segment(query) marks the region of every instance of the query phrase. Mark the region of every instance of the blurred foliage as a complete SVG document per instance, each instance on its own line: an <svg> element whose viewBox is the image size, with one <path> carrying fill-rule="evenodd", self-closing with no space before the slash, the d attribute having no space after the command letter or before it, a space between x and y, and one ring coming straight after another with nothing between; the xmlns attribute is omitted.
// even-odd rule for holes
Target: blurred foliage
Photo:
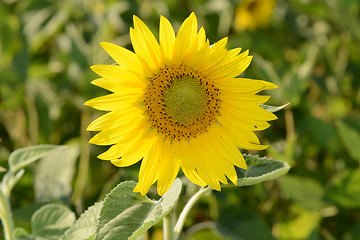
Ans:
<svg viewBox="0 0 360 240"><path fill-rule="evenodd" d="M11 152L18 148L39 144L71 144L79 146L80 156L72 172L68 169L64 171L70 176L74 175L73 181L66 180L66 193L73 192L70 198L59 197L57 201L65 203L79 215L90 205L104 197L106 193L121 181L131 179L136 180L138 165L124 169L119 169L95 158L103 149L87 144L90 134L85 131L87 125L101 113L82 106L85 100L105 94L105 91L88 84L97 76L89 70L89 65L113 63L99 45L99 41L109 41L131 49L129 34L133 13L143 19L157 37L160 14L166 16L177 29L182 21L193 11L197 14L200 24L205 27L210 42L215 42L225 36L229 37L229 49L239 46L250 51L255 58L244 76L273 82L280 87L268 93L273 96L268 104L280 105L290 102L290 106L277 113L279 120L273 122L271 128L261 134L262 142L271 145L266 151L258 154L271 156L288 162L292 167L289 174L277 181L239 189L227 189L202 198L185 223L187 239L236 239L236 231L242 230L244 239L253 239L250 233L259 231L271 240L270 232L275 239L353 239L360 240L360 176L359 172L360 112L360 6L359 0L278 0L268 23L252 30L237 30L234 25L237 6L242 1L230 0L163 0L66 0L60 1L52 0L1 0L0 5L0 166L7 168L6 160ZM44 173L45 162L29 169L14 190L11 198L15 213L16 225L30 231L30 215L50 198L42 194L38 183L48 184L36 174ZM149 231L149 239L162 239L158 227ZM187 199L196 187L187 183L182 198ZM224 228L221 234L213 224L207 224L211 219ZM240 213L240 217L236 218L233 212ZM226 227L230 220L233 228Z"/></svg>

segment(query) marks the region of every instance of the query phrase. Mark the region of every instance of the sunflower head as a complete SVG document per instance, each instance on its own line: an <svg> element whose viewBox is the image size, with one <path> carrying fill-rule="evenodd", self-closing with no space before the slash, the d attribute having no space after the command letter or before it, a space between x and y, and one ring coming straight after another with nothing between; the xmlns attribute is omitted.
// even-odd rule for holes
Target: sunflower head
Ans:
<svg viewBox="0 0 360 240"><path fill-rule="evenodd" d="M237 78L250 64L252 57L248 55L248 50L242 53L240 48L226 50L227 37L210 46L203 27L198 30L196 15L192 13L183 23L176 35L168 19L160 17L159 43L149 29L138 17L134 16L134 28L129 29L134 52L111 43L103 42L102 46L118 65L94 65L91 69L102 77L91 82L110 91L108 95L89 100L84 104L94 108L109 112L89 124L88 131L99 131L89 142L99 145L112 145L109 149L97 157L103 160L109 160L118 167L126 167L142 160L139 175L139 181L134 191L146 194L151 185L156 182L159 195L164 194L171 186L180 169L194 183L201 186L209 185L216 190L220 190L220 183L227 184L229 180L236 185L237 177L234 167L247 168L239 148L253 150L265 149L266 145L261 145L254 131L266 129L269 125L267 121L273 120L277 117L259 106L268 100L268 96L256 95L260 90L277 88L274 84L265 81Z"/></svg>

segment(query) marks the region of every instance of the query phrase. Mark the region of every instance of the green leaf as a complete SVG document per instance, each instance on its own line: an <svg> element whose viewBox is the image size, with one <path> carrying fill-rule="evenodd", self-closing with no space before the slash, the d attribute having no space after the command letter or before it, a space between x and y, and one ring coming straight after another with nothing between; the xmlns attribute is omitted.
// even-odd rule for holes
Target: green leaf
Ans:
<svg viewBox="0 0 360 240"><path fill-rule="evenodd" d="M35 178L34 182L35 196L37 202L50 202L56 200L61 200L65 202L68 202L72 189L72 183L75 167L76 160L79 154L79 148L72 146L67 146L53 151L45 157L39 161L36 170Z"/></svg>
<svg viewBox="0 0 360 240"><path fill-rule="evenodd" d="M275 160L264 157L260 157L255 155L244 154L244 157L247 164L248 168L247 170L236 167L236 171L238 176L238 181L237 186L242 186L253 185L258 183L275 179L285 174L289 171L290 167L287 163L279 160Z"/></svg>
<svg viewBox="0 0 360 240"><path fill-rule="evenodd" d="M225 238L222 236L217 236L221 234L218 233L216 234L215 235L214 230L206 229L198 231L194 233L189 237L185 239L190 240L226 240L229 238Z"/></svg>
<svg viewBox="0 0 360 240"><path fill-rule="evenodd" d="M66 207L62 205L56 204L47 204L34 213L31 220L32 235L37 237L49 240L58 240L63 233L73 224L76 218L74 213Z"/></svg>
<svg viewBox="0 0 360 240"><path fill-rule="evenodd" d="M340 120L336 122L336 126L340 137L345 146L345 147L348 151L351 157L360 162L360 150L359 146L360 140L360 135L359 130L360 132L360 127L356 128L355 125L351 125L351 124L343 120Z"/></svg>
<svg viewBox="0 0 360 240"><path fill-rule="evenodd" d="M360 180L360 169L345 171L337 175L325 193L325 199L329 200L333 202L341 207L346 208L356 208L360 207L360 190L359 186Z"/></svg>
<svg viewBox="0 0 360 240"><path fill-rule="evenodd" d="M35 240L35 238L28 233L25 229L21 228L15 228L14 231L14 235L16 239L17 240Z"/></svg>
<svg viewBox="0 0 360 240"><path fill-rule="evenodd" d="M96 226L98 222L98 219L100 215L100 211L103 205L103 202L100 202L96 203L87 209L65 233L62 237L61 240L72 240L76 239L79 240L94 239L95 232L96 230Z"/></svg>
<svg viewBox="0 0 360 240"><path fill-rule="evenodd" d="M262 104L259 106L261 107L268 111L273 113L279 111L283 109L287 106L291 104L290 103L286 103L288 104L285 104L281 106L274 106Z"/></svg>
<svg viewBox="0 0 360 240"><path fill-rule="evenodd" d="M321 184L308 177L300 177L287 175L281 180L280 184L283 194L288 195L290 198L303 207L308 210L317 211L329 206L323 199L324 189Z"/></svg>
<svg viewBox="0 0 360 240"><path fill-rule="evenodd" d="M11 153L8 160L12 172L15 172L22 168L23 168L37 160L38 160L43 157L44 157L52 151L57 148L59 148L59 146L53 145L38 145L34 146L18 149Z"/></svg>
<svg viewBox="0 0 360 240"><path fill-rule="evenodd" d="M264 221L257 215L249 210L243 208L231 206L220 210L219 218L216 220L215 225L218 231L225 236L232 239L251 240L273 240L273 238L270 229L266 225Z"/></svg>
<svg viewBox="0 0 360 240"><path fill-rule="evenodd" d="M181 192L181 181L177 178L170 189L157 201L151 200L139 193L132 192L136 184L135 182L123 182L116 187L109 193L105 199L104 204L101 210L99 221L96 231L96 240L109 240L134 239L140 236L148 230L152 226L157 223L166 215L167 215L174 206Z"/></svg>
<svg viewBox="0 0 360 240"><path fill-rule="evenodd" d="M360 221L358 220L353 226L351 229L351 233L352 237L351 239L356 240L360 240Z"/></svg>
<svg viewBox="0 0 360 240"><path fill-rule="evenodd" d="M317 211L309 211L296 204L292 204L289 206L287 206L288 210L287 214L283 217L276 224L274 228L278 230L278 235L279 239L294 239L298 240L302 239L306 239L308 240L316 238L315 233L316 236L317 228L321 219L321 213Z"/></svg>

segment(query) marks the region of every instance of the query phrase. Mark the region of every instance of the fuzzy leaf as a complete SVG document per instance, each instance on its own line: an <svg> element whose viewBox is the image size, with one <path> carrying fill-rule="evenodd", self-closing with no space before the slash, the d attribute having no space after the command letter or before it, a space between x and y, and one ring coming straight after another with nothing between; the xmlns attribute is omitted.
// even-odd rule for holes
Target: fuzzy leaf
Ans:
<svg viewBox="0 0 360 240"><path fill-rule="evenodd" d="M132 192L137 183L131 181L121 183L110 192L105 199L100 215L99 222L97 226L95 240L110 240L135 239L143 234L152 226L157 223L166 215L170 212L179 197L181 190L181 181L177 178L170 189L158 201L154 201L138 193Z"/></svg>
<svg viewBox="0 0 360 240"><path fill-rule="evenodd" d="M62 237L61 240L71 240L75 239L82 240L93 239L100 214L101 207L103 206L103 202L98 202L93 205L87 209L65 233Z"/></svg>
<svg viewBox="0 0 360 240"><path fill-rule="evenodd" d="M36 211L32 217L31 222L32 234L30 235L36 236L36 239L40 239L55 240L59 239L62 234L73 224L76 218L74 213L66 207L62 205L56 204L47 204Z"/></svg>
<svg viewBox="0 0 360 240"><path fill-rule="evenodd" d="M248 168L247 170L238 168L236 166L236 170L238 175L238 182L237 186L242 186L253 185L258 183L275 179L285 174L289 171L290 167L287 163L282 161L278 160L269 159L265 157L261 157L254 155L243 154L246 161Z"/></svg>
<svg viewBox="0 0 360 240"><path fill-rule="evenodd" d="M79 148L72 146L66 146L66 147L56 150L52 152L39 161L36 170L34 185L36 201L39 202L49 202L57 200L61 200L64 202L68 202L72 189L72 182L75 169L75 163L77 158L79 154Z"/></svg>
<svg viewBox="0 0 360 240"><path fill-rule="evenodd" d="M15 228L14 231L14 235L16 239L17 240L35 240L35 237L31 236L25 229L21 228Z"/></svg>
<svg viewBox="0 0 360 240"><path fill-rule="evenodd" d="M36 145L34 146L18 149L11 153L8 160L12 172L15 172L22 168L23 168L35 161L45 156L55 149L60 147L59 146L53 145Z"/></svg>

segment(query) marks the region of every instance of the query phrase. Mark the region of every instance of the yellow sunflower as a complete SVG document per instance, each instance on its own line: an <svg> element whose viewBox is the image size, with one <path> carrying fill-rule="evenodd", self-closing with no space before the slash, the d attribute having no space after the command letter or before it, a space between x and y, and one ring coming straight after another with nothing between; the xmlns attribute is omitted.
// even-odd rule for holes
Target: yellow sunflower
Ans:
<svg viewBox="0 0 360 240"><path fill-rule="evenodd" d="M249 30L253 30L260 27L266 27L269 22L275 6L276 4L276 0L242 0L238 6L235 13L235 28L238 30L242 30L246 29Z"/></svg>
<svg viewBox="0 0 360 240"><path fill-rule="evenodd" d="M203 27L198 30L197 18L193 13L184 21L176 35L170 22L164 17L160 17L159 43L149 29L138 17L134 16L134 28L130 28L130 36L135 53L112 43L102 42L101 45L118 65L92 65L92 70L102 77L91 83L113 92L108 95L89 100L84 104L94 108L109 112L92 122L88 127L88 131L100 131L89 142L99 145L112 145L108 150L97 157L103 160L109 160L118 167L130 166L142 160L139 175L139 181L134 191L145 195L152 184L156 182L159 195L164 194L171 186L179 171L180 167L189 180L200 186L208 185L217 190L221 190L220 183L227 184L229 180L235 184L238 178L233 165L246 169L246 164L239 149L260 150L268 146L261 145L254 132L270 127L267 121L276 119L276 116L259 106L268 100L269 96L256 95L260 90L277 88L274 84L265 81L237 78L250 64L252 57L248 55L248 50L242 53L240 48L226 50L227 37L210 46Z"/></svg>

